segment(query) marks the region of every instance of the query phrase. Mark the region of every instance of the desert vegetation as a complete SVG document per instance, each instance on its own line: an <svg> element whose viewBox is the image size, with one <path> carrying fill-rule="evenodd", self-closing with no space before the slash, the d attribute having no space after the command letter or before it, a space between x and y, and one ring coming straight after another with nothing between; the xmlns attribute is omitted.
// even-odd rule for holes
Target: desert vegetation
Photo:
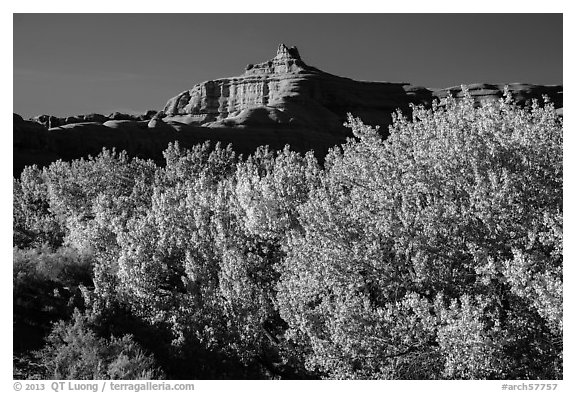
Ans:
<svg viewBox="0 0 576 393"><path fill-rule="evenodd" d="M206 143L184 150L175 142L164 152L165 166L107 149L95 157L26 168L13 184L14 244L14 378L66 379L151 378L186 379L256 378L435 379L562 379L563 122L550 103L517 106L509 96L477 106L468 94L459 100L449 97L429 108L414 107L409 118L396 112L388 137L350 116L347 122L355 137L330 150L321 166L312 152L303 155L287 148L274 152L263 146L247 158L237 155L232 148Z"/></svg>

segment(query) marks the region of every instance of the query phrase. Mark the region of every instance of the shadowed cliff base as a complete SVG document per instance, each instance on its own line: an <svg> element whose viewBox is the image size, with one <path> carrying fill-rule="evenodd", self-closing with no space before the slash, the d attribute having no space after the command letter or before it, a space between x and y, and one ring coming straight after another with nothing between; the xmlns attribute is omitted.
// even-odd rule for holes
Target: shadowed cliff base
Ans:
<svg viewBox="0 0 576 393"><path fill-rule="evenodd" d="M205 141L220 142L224 145L231 144L236 152L247 155L253 152L258 146L268 145L273 149L282 149L287 143L294 150L301 152L314 150L319 158L323 157L330 147L345 141L344 134L327 133L311 129L287 126L261 126L251 127L246 125L231 127L223 126L203 127L178 123L166 123L155 128L148 128L147 124L132 122L115 125L96 123L80 123L62 126L48 130L31 121L18 120L14 115L14 163L13 174L17 178L25 166L34 164L44 166L59 159L66 161L90 155L95 156L104 148L114 148L118 151L124 150L131 156L151 159L160 164L165 163L162 154L170 142L179 141L181 147L188 148Z"/></svg>

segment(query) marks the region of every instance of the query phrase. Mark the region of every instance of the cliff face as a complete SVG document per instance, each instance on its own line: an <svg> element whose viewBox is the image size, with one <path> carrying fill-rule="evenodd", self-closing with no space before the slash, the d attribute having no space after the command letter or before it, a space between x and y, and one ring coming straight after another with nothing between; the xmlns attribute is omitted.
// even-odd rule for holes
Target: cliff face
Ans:
<svg viewBox="0 0 576 393"><path fill-rule="evenodd" d="M186 115L197 116L199 122L206 122L224 119L239 114L242 110L260 106L268 106L273 107L282 103L285 98L300 95L299 85L305 79L301 76L311 70L301 60L295 48L291 50L281 45L275 58L265 63L254 65L248 65L244 75L234 78L225 78L201 83L169 100L164 109L166 115Z"/></svg>
<svg viewBox="0 0 576 393"><path fill-rule="evenodd" d="M166 121L214 127L223 126L233 127L245 125L270 127L290 125L339 133L345 132L342 127L348 113L358 116L366 123L385 127L391 123L391 114L398 109L408 113L410 103L430 106L433 99L440 99L450 95L462 97L461 87L433 90L404 83L361 82L329 74L304 63L295 47L289 48L281 44L274 59L258 64L249 64L241 76L218 79L198 84L170 99L165 106ZM539 86L524 84L510 84L508 89L521 104L532 98L540 99L545 93L558 107L562 107L562 86ZM469 86L470 94L478 101L499 99L504 91L504 85L476 84Z"/></svg>
<svg viewBox="0 0 576 393"><path fill-rule="evenodd" d="M249 64L241 76L214 80L200 83L169 100L164 109L169 121L171 117L178 117L179 121L200 124L215 123L233 125L250 122L251 112L256 108L266 108L269 113L282 112L287 122L314 128L320 127L332 129L341 127L347 112L364 116L369 123L386 124L391 113L397 108L407 109L410 102L423 102L426 98L417 92L409 96L405 90L403 83L360 82L326 73L304 63L295 47L289 48L281 44L274 59L255 65Z"/></svg>

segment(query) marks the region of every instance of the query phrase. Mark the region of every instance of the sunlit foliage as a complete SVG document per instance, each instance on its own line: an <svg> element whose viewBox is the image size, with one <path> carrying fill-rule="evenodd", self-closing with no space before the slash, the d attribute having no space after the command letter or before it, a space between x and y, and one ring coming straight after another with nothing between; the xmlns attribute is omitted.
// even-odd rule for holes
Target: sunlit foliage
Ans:
<svg viewBox="0 0 576 393"><path fill-rule="evenodd" d="M25 169L20 179L14 181L14 228L15 264L23 273L13 278L20 289L27 277L76 285L67 275L76 260L87 261L92 275L78 286L74 305L82 309L58 322L41 352L53 375L62 378L88 376L67 363L76 352L109 365L99 375L114 378L161 375L146 353L152 353L169 378L246 378L513 379L562 378L562 175L562 120L550 104L517 107L509 97L477 106L468 94L461 100L449 98L431 108L415 107L409 117L397 112L387 140L375 129L350 116L347 122L355 137L330 151L321 167L311 152L303 156L288 149L274 152L263 146L246 159L235 154L231 147L200 145L187 151L174 144L165 151L166 167L106 150L98 157ZM77 332L73 341L58 341L54 332ZM143 369L135 368L135 358L144 361ZM120 352L101 352L105 344ZM90 345L77 346L83 334Z"/></svg>

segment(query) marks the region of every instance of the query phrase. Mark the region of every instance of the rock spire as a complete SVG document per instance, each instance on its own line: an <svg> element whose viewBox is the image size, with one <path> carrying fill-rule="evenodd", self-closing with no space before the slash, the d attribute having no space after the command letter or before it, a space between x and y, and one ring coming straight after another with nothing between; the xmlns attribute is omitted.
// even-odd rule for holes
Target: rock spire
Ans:
<svg viewBox="0 0 576 393"><path fill-rule="evenodd" d="M279 61L286 60L301 60L301 58L297 48L293 46L289 48L284 44L280 44L277 50L277 53L274 59Z"/></svg>

